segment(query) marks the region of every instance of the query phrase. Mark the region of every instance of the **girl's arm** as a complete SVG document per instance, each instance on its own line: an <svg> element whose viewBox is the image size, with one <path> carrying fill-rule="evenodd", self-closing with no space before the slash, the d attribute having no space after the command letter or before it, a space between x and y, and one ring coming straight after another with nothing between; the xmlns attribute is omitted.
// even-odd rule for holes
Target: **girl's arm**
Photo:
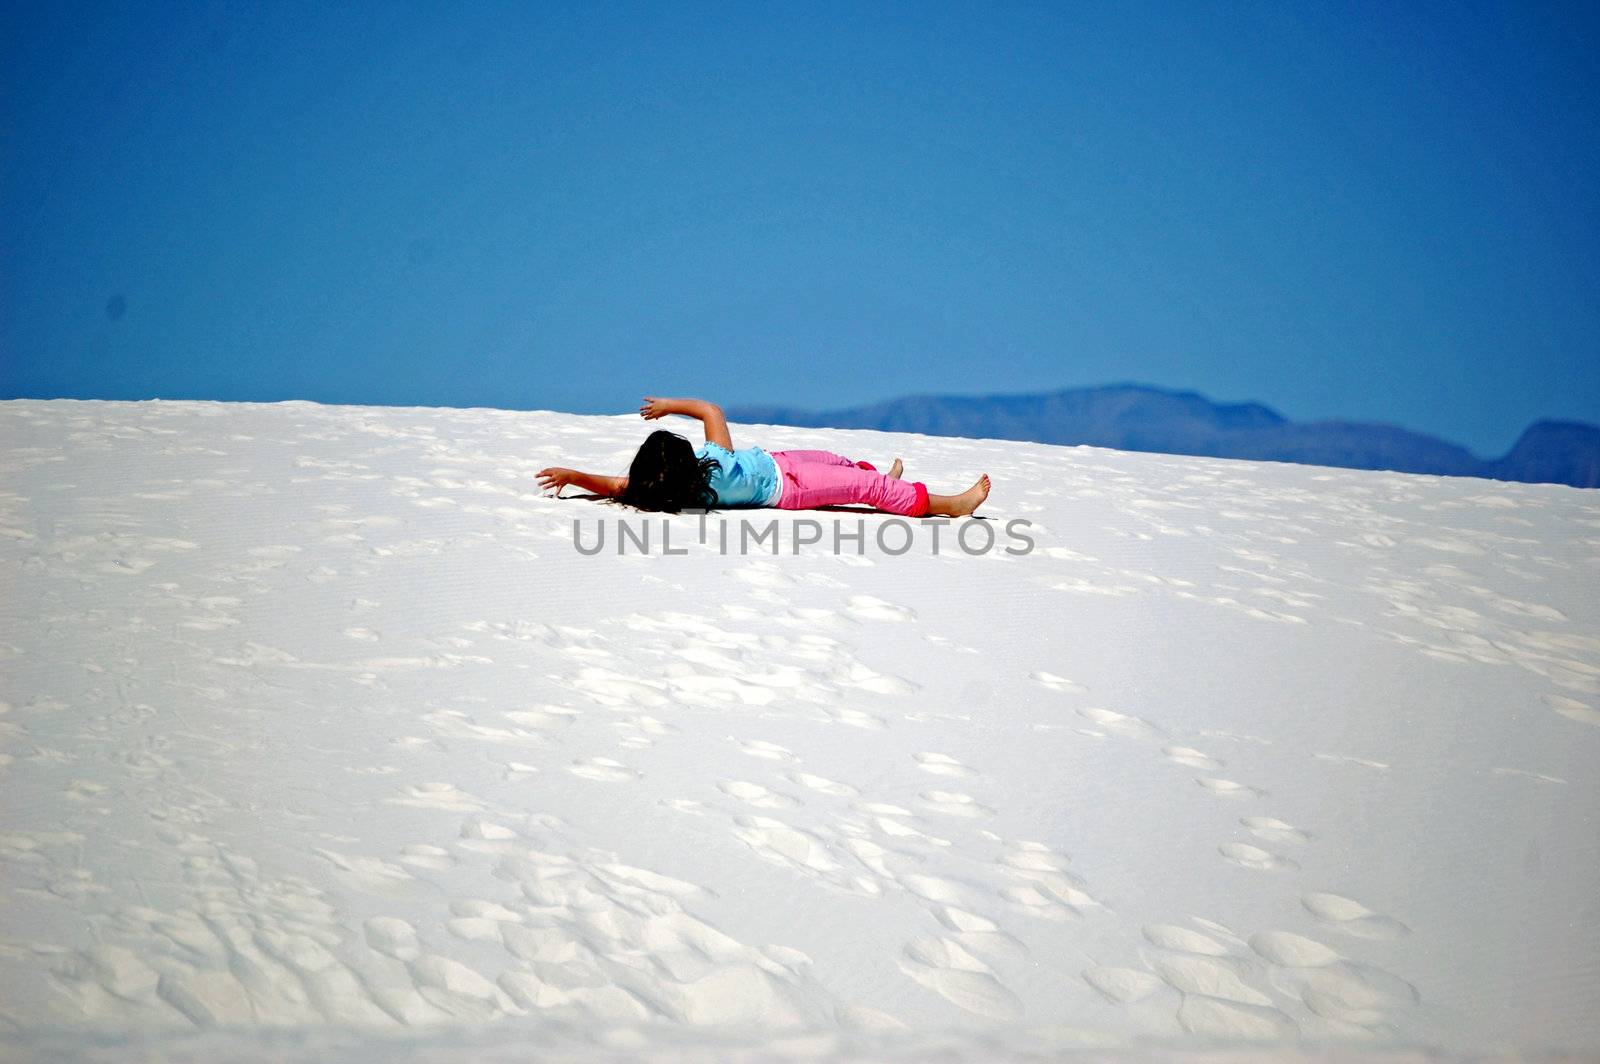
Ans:
<svg viewBox="0 0 1600 1064"><path fill-rule="evenodd" d="M541 489L555 489L558 499L562 488L571 485L602 496L618 498L625 490L629 481L626 476L609 476L587 473L561 467L551 467L542 470L536 475Z"/></svg>
<svg viewBox="0 0 1600 1064"><path fill-rule="evenodd" d="M717 444L732 451L732 443L725 417L720 407L715 404L698 399L645 397L640 408L640 415L648 421L670 414L679 414L695 417L703 422L706 442Z"/></svg>

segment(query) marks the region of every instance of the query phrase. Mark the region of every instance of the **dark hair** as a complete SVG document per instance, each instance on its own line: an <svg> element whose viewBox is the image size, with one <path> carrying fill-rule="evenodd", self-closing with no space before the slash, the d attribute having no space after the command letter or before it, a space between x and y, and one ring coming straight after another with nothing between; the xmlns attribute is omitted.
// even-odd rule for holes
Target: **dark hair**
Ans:
<svg viewBox="0 0 1600 1064"><path fill-rule="evenodd" d="M618 498L619 502L643 510L676 513L686 509L711 509L716 503L715 491L710 487L710 477L721 467L714 457L697 458L693 447L686 438L670 431L656 430L644 441L630 464L627 487Z"/></svg>

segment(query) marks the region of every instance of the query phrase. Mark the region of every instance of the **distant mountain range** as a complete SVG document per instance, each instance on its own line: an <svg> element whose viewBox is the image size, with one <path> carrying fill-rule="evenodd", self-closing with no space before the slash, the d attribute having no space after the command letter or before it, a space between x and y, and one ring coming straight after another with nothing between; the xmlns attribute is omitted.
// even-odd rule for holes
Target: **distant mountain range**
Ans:
<svg viewBox="0 0 1600 1064"><path fill-rule="evenodd" d="M739 421L813 427L856 428L962 437L1003 439L1213 457L1291 462L1348 468L1476 477L1534 483L1557 483L1583 488L1600 487L1600 427L1578 422L1539 421L1529 427L1505 456L1482 460L1461 446L1394 426L1343 421L1293 423L1261 403L1217 404L1194 392L1177 392L1134 383L1036 394L974 397L916 396L860 407L818 412L775 406L730 407L728 417Z"/></svg>

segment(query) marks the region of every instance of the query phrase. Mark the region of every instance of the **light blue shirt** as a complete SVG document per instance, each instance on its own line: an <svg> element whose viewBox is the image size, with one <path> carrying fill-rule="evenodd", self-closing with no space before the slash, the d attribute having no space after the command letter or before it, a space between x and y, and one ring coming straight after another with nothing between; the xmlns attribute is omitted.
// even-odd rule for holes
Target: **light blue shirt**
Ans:
<svg viewBox="0 0 1600 1064"><path fill-rule="evenodd" d="M710 478L710 485L720 507L762 507L772 505L781 493L781 482L776 462L763 448L753 447L730 451L718 444L708 442L695 452L697 458L713 457L719 465Z"/></svg>

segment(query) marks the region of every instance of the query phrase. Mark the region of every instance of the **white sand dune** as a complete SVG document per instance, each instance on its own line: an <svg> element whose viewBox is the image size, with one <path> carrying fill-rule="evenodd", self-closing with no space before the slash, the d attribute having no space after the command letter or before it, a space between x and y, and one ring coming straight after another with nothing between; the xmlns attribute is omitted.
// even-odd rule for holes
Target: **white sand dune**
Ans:
<svg viewBox="0 0 1600 1064"><path fill-rule="evenodd" d="M645 430L637 419L465 410L20 401L0 404L0 1056L115 1056L135 1039L147 1054L247 1056L407 1045L428 1055L488 1055L484 1040L637 1056L684 1052L984 1056L1089 1047L1350 1044L1466 1051L1600 1050L1600 494L1556 487L860 432L734 427L735 442L894 457L938 490L993 476L987 532L1026 518L1033 552L968 554L919 524L906 554L881 551L870 514L863 554L790 548L797 520L858 521L853 514L712 514L709 527L778 517L784 554L743 556L697 543L698 517L671 518L676 555L576 551L572 523L616 522L619 508L540 496L531 474L549 463L621 470ZM658 538L664 519L627 516Z"/></svg>

